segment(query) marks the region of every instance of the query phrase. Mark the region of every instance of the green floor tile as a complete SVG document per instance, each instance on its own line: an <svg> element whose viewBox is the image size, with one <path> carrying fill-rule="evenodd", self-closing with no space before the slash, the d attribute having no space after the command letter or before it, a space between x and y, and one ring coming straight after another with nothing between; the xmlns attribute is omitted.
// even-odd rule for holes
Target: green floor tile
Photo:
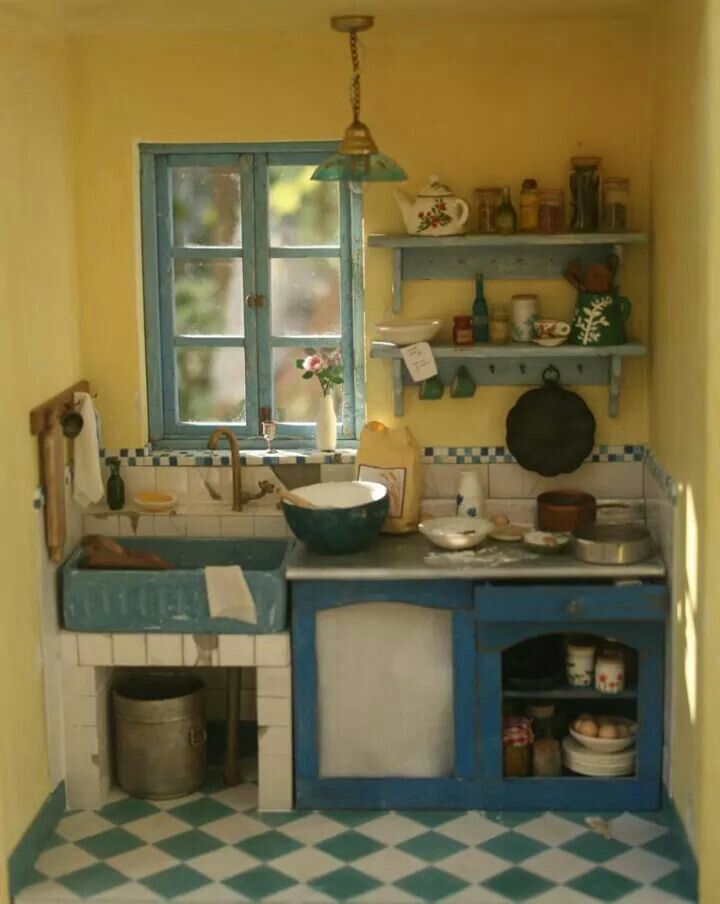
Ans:
<svg viewBox="0 0 720 904"><path fill-rule="evenodd" d="M155 846L179 860L184 861L218 849L224 846L222 842L199 830L192 830L157 842Z"/></svg>
<svg viewBox="0 0 720 904"><path fill-rule="evenodd" d="M412 874L394 883L396 887L427 902L437 902L468 887L469 883L440 869L433 867L429 867L418 872ZM478 901L482 900L479 896Z"/></svg>
<svg viewBox="0 0 720 904"><path fill-rule="evenodd" d="M541 814L541 811L489 811L484 814L487 818L501 826L512 829L538 818Z"/></svg>
<svg viewBox="0 0 720 904"><path fill-rule="evenodd" d="M298 841L275 830L273 830L242 840L235 845L236 848L262 861L272 860L296 850L302 846Z"/></svg>
<svg viewBox="0 0 720 904"><path fill-rule="evenodd" d="M439 811L397 811L403 816L429 828L433 828L442 825L465 815L468 811L451 811L447 810Z"/></svg>
<svg viewBox="0 0 720 904"><path fill-rule="evenodd" d="M694 871L680 869L671 873L655 883L655 887L669 894L675 895L688 901L695 902L697 899L697 882Z"/></svg>
<svg viewBox="0 0 720 904"><path fill-rule="evenodd" d="M319 849L345 862L353 861L382 849L385 846L372 839L353 830L349 830L315 845Z"/></svg>
<svg viewBox="0 0 720 904"><path fill-rule="evenodd" d="M278 871L266 866L259 866L225 880L222 882L234 891L244 895L253 901L260 901L293 885L297 884L295 880Z"/></svg>
<svg viewBox="0 0 720 904"><path fill-rule="evenodd" d="M203 797L179 806L168 811L171 815L186 822L195 827L224 818L235 813L235 810L211 798Z"/></svg>
<svg viewBox="0 0 720 904"><path fill-rule="evenodd" d="M684 847L680 839L673 832L668 832L643 845L642 849L674 861L680 863L684 855Z"/></svg>
<svg viewBox="0 0 720 904"><path fill-rule="evenodd" d="M517 864L547 849L547 845L513 831L508 831L489 840L479 846L484 850L509 862Z"/></svg>
<svg viewBox="0 0 720 904"><path fill-rule="evenodd" d="M100 809L99 815L116 825L123 825L129 822L141 819L159 812L159 808L144 800L133 798L126 798L107 805Z"/></svg>
<svg viewBox="0 0 720 904"><path fill-rule="evenodd" d="M639 883L601 867L596 868L566 883L570 887L600 901L609 902L617 901L634 890L640 887Z"/></svg>
<svg viewBox="0 0 720 904"><path fill-rule="evenodd" d="M513 867L503 872L498 874L482 883L483 886L514 901L526 901L537 895L554 887L553 883L536 874L518 867Z"/></svg>
<svg viewBox="0 0 720 904"><path fill-rule="evenodd" d="M447 857L467 846L449 837L430 831L397 845L398 849L429 863L434 863Z"/></svg>
<svg viewBox="0 0 720 904"><path fill-rule="evenodd" d="M101 860L106 860L110 858L130 851L142 846L146 843L122 828L115 828L76 841L77 846Z"/></svg>
<svg viewBox="0 0 720 904"><path fill-rule="evenodd" d="M614 839L606 839L597 833L590 831L559 846L564 850L595 863L603 863L621 854L630 849L628 846Z"/></svg>
<svg viewBox="0 0 720 904"><path fill-rule="evenodd" d="M348 827L356 827L379 818L389 811L370 811L348 810L343 811L329 810L322 810L322 815Z"/></svg>
<svg viewBox="0 0 720 904"><path fill-rule="evenodd" d="M141 884L147 887L164 898L171 899L194 891L211 883L210 879L193 869L182 864L142 879Z"/></svg>
<svg viewBox="0 0 720 904"><path fill-rule="evenodd" d="M343 867L313 880L308 883L313 888L339 901L343 901L355 898L381 885L379 881L351 867Z"/></svg>
<svg viewBox="0 0 720 904"><path fill-rule="evenodd" d="M81 897L90 897L112 889L127 882L127 878L116 870L103 863L98 863L57 878L56 881Z"/></svg>

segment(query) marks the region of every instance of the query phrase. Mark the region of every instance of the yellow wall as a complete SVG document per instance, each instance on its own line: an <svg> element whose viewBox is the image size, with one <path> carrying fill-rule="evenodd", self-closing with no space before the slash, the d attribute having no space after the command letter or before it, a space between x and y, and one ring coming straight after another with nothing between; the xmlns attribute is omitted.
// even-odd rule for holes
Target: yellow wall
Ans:
<svg viewBox="0 0 720 904"><path fill-rule="evenodd" d="M32 507L33 492L38 484L37 440L29 435L28 410L79 378L79 336L72 229L73 217L68 165L67 57L63 44L0 18L0 107L3 117L0 163L2 178L2 216L0 222L0 409L3 421L0 476L1 519L0 524L0 572L2 576L0 690L0 862L11 851L51 789L49 785L42 676L36 515Z"/></svg>
<svg viewBox="0 0 720 904"><path fill-rule="evenodd" d="M674 689L672 763L675 800L699 854L703 901L717 901L720 866L717 855L720 845L720 727L717 716L718 651L720 647L720 624L716 599L720 570L717 551L720 540L720 482L717 471L720 458L720 369L717 351L720 322L716 294L720 239L719 180L717 170L720 129L718 40L720 5L716 0L668 0L658 21L657 102L653 140L652 215L655 235L651 279L652 306L650 397L651 444L665 468L681 485L680 518L676 559L676 591L673 603L675 652L673 661Z"/></svg>
<svg viewBox="0 0 720 904"><path fill-rule="evenodd" d="M85 370L100 392L107 446L138 445L146 439L138 238L136 144L141 141L236 141L334 139L349 120L347 101L348 60L345 40L328 30L319 34L162 34L92 35L73 39L79 252L81 261L82 334ZM366 41L363 113L382 149L403 163L410 176L407 191L414 192L435 171L468 197L475 185L509 182L517 186L524 176L535 176L545 185L565 185L569 156L579 152L602 154L609 171L632 178L634 226L646 227L649 189L650 60L637 50L644 33L633 23L541 23L448 29L427 33L385 30L381 18ZM420 403L408 393L406 422L423 443L503 443L505 414L521 389L481 390L472 402ZM608 420L606 389L582 390L597 414L599 442L641 442L646 439L645 362L629 363L619 419ZM407 315L451 314L468 309L474 292L471 283L412 284L407 293ZM390 253L373 249L367 254L367 324L383 318L390 301ZM403 226L389 186L375 185L366 197L366 231L399 231ZM645 251L632 250L624 286L636 305L631 328L640 337L647 336ZM392 422L388 364L371 360L368 367L368 416ZM570 314L572 291L559 281L540 286L547 311ZM513 285L489 284L489 299L509 299Z"/></svg>

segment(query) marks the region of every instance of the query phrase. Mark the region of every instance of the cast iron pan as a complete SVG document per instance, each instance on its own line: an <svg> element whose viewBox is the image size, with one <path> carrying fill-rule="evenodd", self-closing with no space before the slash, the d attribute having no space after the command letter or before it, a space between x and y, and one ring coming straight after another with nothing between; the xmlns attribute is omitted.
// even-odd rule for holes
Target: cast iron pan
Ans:
<svg viewBox="0 0 720 904"><path fill-rule="evenodd" d="M595 440L595 419L585 402L575 393L563 388L559 384L560 373L555 366L551 365L543 371L543 386L524 393L509 412L506 422L506 442L509 449L522 467L545 476L553 476L574 471L580 466L592 450Z"/></svg>

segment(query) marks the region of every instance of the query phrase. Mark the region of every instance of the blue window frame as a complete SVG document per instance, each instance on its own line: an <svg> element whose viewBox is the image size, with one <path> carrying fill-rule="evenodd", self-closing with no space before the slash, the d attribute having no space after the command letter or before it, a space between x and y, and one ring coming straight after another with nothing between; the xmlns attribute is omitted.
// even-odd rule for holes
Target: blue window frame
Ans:
<svg viewBox="0 0 720 904"><path fill-rule="evenodd" d="M361 196L345 184L310 182L310 170L336 148L332 142L248 145L140 145L144 299L150 440L155 446L203 447L211 430L219 424L230 426L248 447L263 446L259 425L270 413L278 423L278 438L284 446L307 445L314 436L314 410L321 396L317 380L303 381L293 362L311 349L323 349L327 355L340 355L345 380L337 399L339 443L352 445L364 420L364 375Z"/></svg>

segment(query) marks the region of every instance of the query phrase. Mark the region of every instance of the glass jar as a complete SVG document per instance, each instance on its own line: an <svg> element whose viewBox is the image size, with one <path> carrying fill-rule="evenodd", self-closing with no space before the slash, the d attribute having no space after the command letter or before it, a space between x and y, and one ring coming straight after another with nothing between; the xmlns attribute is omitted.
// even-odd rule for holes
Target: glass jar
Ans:
<svg viewBox="0 0 720 904"><path fill-rule="evenodd" d="M622 177L607 177L602 182L603 207L602 228L607 231L625 231L628 227L628 213L630 184L629 179Z"/></svg>
<svg viewBox="0 0 720 904"><path fill-rule="evenodd" d="M522 184L519 200L519 232L535 232L538 230L539 208L539 196L537 182L535 179L525 179Z"/></svg>
<svg viewBox="0 0 720 904"><path fill-rule="evenodd" d="M509 185L502 188L502 198L500 207L497 212L496 219L496 231L502 235L513 235L517 230L517 214L512 203Z"/></svg>
<svg viewBox="0 0 720 904"><path fill-rule="evenodd" d="M503 718L503 775L507 777L526 777L530 774L532 751L532 747L534 739L530 720L524 717L509 716Z"/></svg>
<svg viewBox="0 0 720 904"><path fill-rule="evenodd" d="M490 343L499 345L508 343L510 339L510 315L506 305L493 305L490 310L489 333Z"/></svg>
<svg viewBox="0 0 720 904"><path fill-rule="evenodd" d="M473 346L474 340L472 318L470 315L457 315L453 317L453 340L455 345L460 346Z"/></svg>
<svg viewBox="0 0 720 904"><path fill-rule="evenodd" d="M564 189L544 189L538 191L538 232L545 234L555 234L564 231Z"/></svg>
<svg viewBox="0 0 720 904"><path fill-rule="evenodd" d="M474 199L475 220L479 234L492 234L497 232L496 217L502 201L502 189L498 187L484 187L475 189Z"/></svg>
<svg viewBox="0 0 720 904"><path fill-rule="evenodd" d="M576 232L591 232L597 230L600 220L600 200L599 196L601 157L574 157L570 159L572 168L569 179L573 212L571 229Z"/></svg>
<svg viewBox="0 0 720 904"><path fill-rule="evenodd" d="M531 719L533 732L536 741L539 740L556 738L557 734L556 722L557 723L555 708L554 704L530 704L527 709L527 716Z"/></svg>
<svg viewBox="0 0 720 904"><path fill-rule="evenodd" d="M537 777L559 777L562 773L562 764L560 744L558 740L551 738L546 738L536 741L533 747L532 766L532 774Z"/></svg>

